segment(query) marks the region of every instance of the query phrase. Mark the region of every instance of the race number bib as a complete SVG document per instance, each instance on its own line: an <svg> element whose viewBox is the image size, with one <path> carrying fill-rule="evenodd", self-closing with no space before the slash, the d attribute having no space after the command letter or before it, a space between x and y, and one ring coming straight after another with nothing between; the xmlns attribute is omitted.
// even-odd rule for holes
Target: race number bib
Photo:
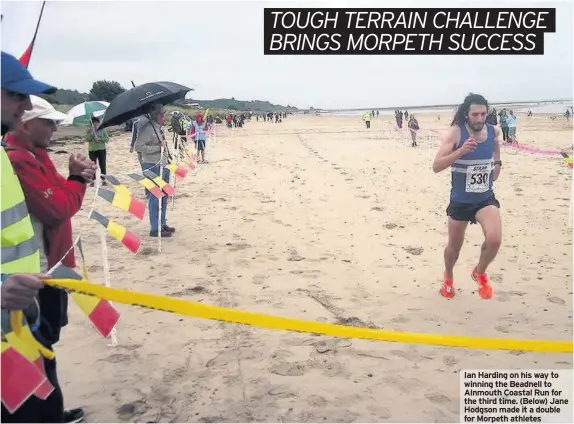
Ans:
<svg viewBox="0 0 574 424"><path fill-rule="evenodd" d="M480 165L471 165L467 167L466 172L466 193L483 193L489 190L489 181L491 170L490 164L482 164Z"/></svg>

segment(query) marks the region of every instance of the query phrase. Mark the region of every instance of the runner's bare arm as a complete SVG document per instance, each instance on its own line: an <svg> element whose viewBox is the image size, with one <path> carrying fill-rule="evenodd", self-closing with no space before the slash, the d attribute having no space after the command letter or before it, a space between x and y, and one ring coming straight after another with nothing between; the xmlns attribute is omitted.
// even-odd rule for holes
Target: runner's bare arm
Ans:
<svg viewBox="0 0 574 424"><path fill-rule="evenodd" d="M454 161L458 159L461 155L460 149L455 150L455 147L459 140L460 136L460 129L457 127L451 127L448 131L438 151L433 164L433 171L436 173L440 172L451 166Z"/></svg>
<svg viewBox="0 0 574 424"><path fill-rule="evenodd" d="M495 127L494 128L494 134L495 132L494 141L494 147L493 158L495 162L499 161L501 160L500 143L500 132L499 128ZM493 181L497 180L500 174L501 168L501 166L495 163L493 177Z"/></svg>

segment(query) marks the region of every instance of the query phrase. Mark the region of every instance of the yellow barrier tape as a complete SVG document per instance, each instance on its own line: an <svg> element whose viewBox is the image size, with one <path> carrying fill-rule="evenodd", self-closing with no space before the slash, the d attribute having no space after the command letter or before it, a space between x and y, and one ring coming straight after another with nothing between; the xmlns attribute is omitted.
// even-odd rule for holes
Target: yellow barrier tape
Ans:
<svg viewBox="0 0 574 424"><path fill-rule="evenodd" d="M20 337L22 334L23 311L19 310L12 310L14 311L10 311L10 326L12 330L16 335Z"/></svg>
<svg viewBox="0 0 574 424"><path fill-rule="evenodd" d="M231 322L265 328L322 334L335 337L379 340L393 342L411 343L494 350L511 350L556 353L573 353L573 341L530 340L522 339L507 339L431 334L415 333L354 327L286 318L208 305L184 300L108 287L91 283L84 280L62 279L50 279L43 282L48 285L65 289L71 292L76 292L95 296L110 301L164 311L192 317Z"/></svg>
<svg viewBox="0 0 574 424"><path fill-rule="evenodd" d="M36 340L29 329L25 330L22 324L23 320L23 312L20 310L11 310L10 313L10 325L13 332L20 340L28 346L36 350L44 357L48 359L54 359L55 355L53 351L45 347L39 342Z"/></svg>

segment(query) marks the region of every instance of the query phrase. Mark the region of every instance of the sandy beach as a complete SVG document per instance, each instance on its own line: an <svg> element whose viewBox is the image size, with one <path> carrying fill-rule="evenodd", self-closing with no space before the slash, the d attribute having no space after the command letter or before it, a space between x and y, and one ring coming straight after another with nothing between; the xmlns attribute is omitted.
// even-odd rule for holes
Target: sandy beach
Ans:
<svg viewBox="0 0 574 424"><path fill-rule="evenodd" d="M410 135L396 131L386 116L377 117L368 131L358 117L304 116L290 116L281 124L248 121L243 129L218 128L215 142L208 146L209 164L200 165L178 184L174 210L169 205L168 224L178 229L173 238L164 240L162 253L157 253L157 240L150 238L147 214L142 222L98 198L96 210L140 235L144 244L136 256L111 237L107 237L112 286L286 317L415 332L515 338L572 340L572 232L568 222L572 173L561 157L535 155L509 148L502 149L503 170L494 190L502 205L503 245L489 272L495 295L489 302L479 298L469 274L477 260L483 236L479 226L471 226L455 271L456 297L448 301L439 295L446 238L446 210L450 187L450 171L435 175L430 168L439 143L438 137L420 136L418 148L410 148ZM88 422L459 422L459 370L474 368L572 368L572 355L480 350L345 339L263 329L191 318L116 304L122 316L117 328L119 346L110 348L75 304L70 300L70 321L56 350L66 407L85 407ZM518 141L547 150L566 148L572 141L572 126L563 118L518 115ZM74 218L74 233L81 234L91 280L104 282L99 224L86 218L95 192L89 188L82 211ZM108 172L127 185L138 199L143 199L143 188L125 175L138 170L137 157L128 153L130 133L122 133L109 143ZM55 146L52 156L63 174L67 176L67 155L55 152L86 151L85 145L71 143ZM439 123L433 115L416 115L423 130L445 130L450 116L444 112Z"/></svg>

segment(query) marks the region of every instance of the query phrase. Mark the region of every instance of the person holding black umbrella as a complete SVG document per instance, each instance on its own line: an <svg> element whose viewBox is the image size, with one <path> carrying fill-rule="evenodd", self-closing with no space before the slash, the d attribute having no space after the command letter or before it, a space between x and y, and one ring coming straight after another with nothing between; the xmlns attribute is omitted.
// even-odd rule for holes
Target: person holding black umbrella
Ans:
<svg viewBox="0 0 574 424"><path fill-rule="evenodd" d="M191 89L187 87L173 82L160 81L142 84L133 88L122 93L112 100L105 113L99 126L98 130L123 123L127 120L140 116L134 148L141 157L141 164L144 171L148 170L168 181L170 173L165 167L171 158L162 128L165 123L165 116L164 105L172 103L177 100L184 98ZM176 229L167 225L166 218L168 201L167 196L162 196L161 211L161 222L158 226L158 214L159 204L157 198L146 191L148 197L151 229L150 236L155 237L169 237Z"/></svg>
<svg viewBox="0 0 574 424"><path fill-rule="evenodd" d="M154 103L149 105L148 113L140 117L137 129L137 137L134 148L141 156L141 166L143 171L148 170L161 177L164 181L169 182L170 176L169 170L165 168L168 164L168 151L162 127L165 123L165 113L164 106L160 103ZM159 207L157 198L146 190L146 195L148 199L148 206L150 222L150 236L154 237L158 237L160 230L162 238L171 236L175 229L167 225L167 212L168 196L164 195L161 200L161 229L158 228L158 211Z"/></svg>

